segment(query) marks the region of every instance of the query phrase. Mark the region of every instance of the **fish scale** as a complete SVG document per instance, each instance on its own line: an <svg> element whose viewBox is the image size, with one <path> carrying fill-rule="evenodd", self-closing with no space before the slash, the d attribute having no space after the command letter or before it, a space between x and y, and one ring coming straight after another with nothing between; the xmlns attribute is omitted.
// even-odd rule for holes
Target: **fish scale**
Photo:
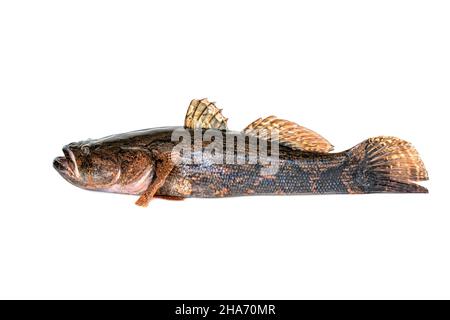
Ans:
<svg viewBox="0 0 450 320"><path fill-rule="evenodd" d="M145 207L154 196L168 199L231 197L235 196L270 195L368 193L380 192L403 193L428 193L427 189L415 182L428 180L428 174L418 152L410 143L395 137L383 136L369 139L343 152L331 153L333 146L319 134L295 123L272 116L254 121L241 132L229 131L227 121L215 104L205 99L197 100L193 99L186 114L184 127L161 127L108 136L100 139L71 143L63 148L64 157L57 157L52 164L62 177L76 186L90 190L140 195L137 204ZM267 146L270 152L266 154L263 146Z"/></svg>

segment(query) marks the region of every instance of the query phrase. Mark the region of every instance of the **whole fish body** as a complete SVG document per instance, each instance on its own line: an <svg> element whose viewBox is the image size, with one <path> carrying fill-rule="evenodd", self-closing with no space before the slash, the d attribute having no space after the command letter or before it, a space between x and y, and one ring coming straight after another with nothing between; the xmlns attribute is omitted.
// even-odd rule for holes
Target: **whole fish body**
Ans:
<svg viewBox="0 0 450 320"><path fill-rule="evenodd" d="M63 148L64 156L54 159L54 167L67 181L79 187L91 190L141 195L137 204L145 206L154 197L163 197L169 199L225 197L251 195L334 194L387 192L426 193L427 189L413 182L429 179L426 170L417 152L409 143L395 137L383 137L371 138L344 152L330 153L331 144L313 132L290 122L281 122L277 119L261 120L243 132L235 132L227 130L225 118L221 118L214 105L203 99L193 107L201 108L201 101L206 106L201 116L195 114L189 119L189 109L184 127L162 127L115 135L100 139L71 143ZM250 137L254 137L258 147L263 142L270 145L267 135L252 136L253 129L257 126L272 130L275 126L280 133L276 153L276 165L270 170L271 162L251 161L252 157L257 158L259 149L251 149ZM181 142L173 136L184 130L188 138L182 139L191 153L182 155L175 161L173 151ZM203 137L208 130L220 140L202 139L199 146L194 137ZM307 133L302 139L291 139L292 134L298 129L298 134ZM283 135L285 127L289 127L289 134ZM214 142L215 152L211 152L211 147ZM231 154L233 161L226 161ZM307 140L312 134L314 140ZM193 126L189 121L197 121Z"/></svg>

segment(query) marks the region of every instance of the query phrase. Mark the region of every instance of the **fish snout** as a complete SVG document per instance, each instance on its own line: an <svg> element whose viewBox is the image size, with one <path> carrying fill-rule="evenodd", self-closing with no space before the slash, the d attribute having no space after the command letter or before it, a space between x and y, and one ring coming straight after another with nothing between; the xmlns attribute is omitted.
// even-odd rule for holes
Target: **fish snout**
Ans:
<svg viewBox="0 0 450 320"><path fill-rule="evenodd" d="M68 171L69 167L68 164L68 160L64 157L56 157L53 162L53 167L59 172L63 172Z"/></svg>
<svg viewBox="0 0 450 320"><path fill-rule="evenodd" d="M65 145L62 150L64 155L65 156L60 156L55 158L53 162L53 167L61 174L67 176L71 176L73 177L77 175L77 168L75 155L73 151L71 150L71 146L69 145Z"/></svg>

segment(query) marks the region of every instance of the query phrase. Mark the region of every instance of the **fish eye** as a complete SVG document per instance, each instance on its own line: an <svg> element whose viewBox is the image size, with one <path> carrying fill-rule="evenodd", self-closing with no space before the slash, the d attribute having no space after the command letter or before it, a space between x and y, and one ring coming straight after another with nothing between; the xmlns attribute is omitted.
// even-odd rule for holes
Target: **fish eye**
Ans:
<svg viewBox="0 0 450 320"><path fill-rule="evenodd" d="M90 150L88 146L86 145L82 145L84 146L80 146L82 147L80 148L82 152L84 155L88 155L90 152Z"/></svg>

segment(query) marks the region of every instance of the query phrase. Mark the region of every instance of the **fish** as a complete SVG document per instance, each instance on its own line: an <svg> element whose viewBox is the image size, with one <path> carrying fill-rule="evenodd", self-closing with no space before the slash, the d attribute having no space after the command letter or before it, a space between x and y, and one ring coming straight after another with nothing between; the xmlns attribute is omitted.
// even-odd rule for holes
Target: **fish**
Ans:
<svg viewBox="0 0 450 320"><path fill-rule="evenodd" d="M183 126L152 128L70 143L62 148L64 156L55 157L53 167L68 182L83 189L139 196L135 204L146 207L152 199L183 200L187 198L217 198L258 195L346 194L393 193L428 193L428 189L416 182L429 180L428 173L416 149L407 141L391 136L381 136L367 139L355 146L342 152L333 152L334 148L330 142L314 131L290 121L273 116L258 118L241 131L228 130L228 120L214 103L205 98L192 100L188 108Z"/></svg>

